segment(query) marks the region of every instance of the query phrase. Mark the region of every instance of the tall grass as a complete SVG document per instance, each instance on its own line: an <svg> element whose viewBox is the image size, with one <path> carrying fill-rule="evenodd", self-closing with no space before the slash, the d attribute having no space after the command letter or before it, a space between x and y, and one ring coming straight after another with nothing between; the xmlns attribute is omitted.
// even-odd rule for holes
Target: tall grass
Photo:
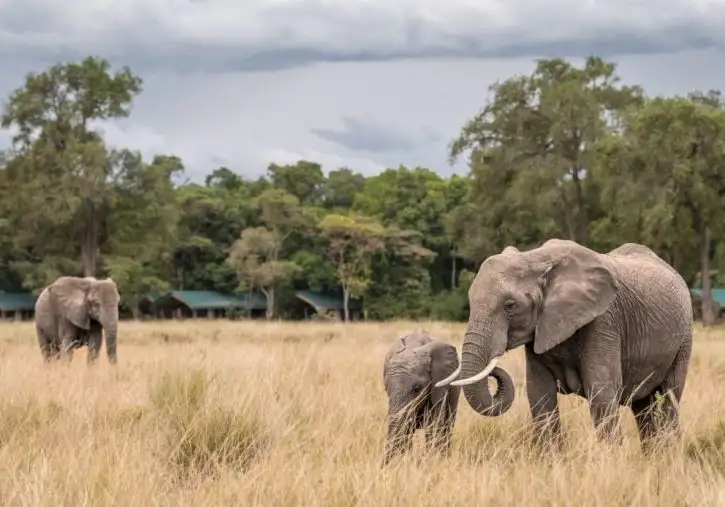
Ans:
<svg viewBox="0 0 725 507"><path fill-rule="evenodd" d="M613 447L597 443L585 401L574 397L559 397L568 446L559 456L536 452L528 446L529 415L524 389L524 364L522 351L509 352L502 362L517 383L517 398L510 412L499 418L483 418L474 413L461 397L451 456L445 460L425 453L420 434L412 453L388 467L380 467L386 428L386 399L381 377L383 355L396 337L419 326L460 347L463 325L442 323L324 324L320 323L184 322L120 323L118 366L110 367L103 354L95 368L85 366L85 349L77 350L71 366L44 367L30 323L0 323L0 505L7 506L307 506L450 506L477 505L612 506L627 505L668 506L725 505L725 330L698 330L690 373L682 404L683 443L650 458L641 454L631 411L621 409L626 444Z"/></svg>

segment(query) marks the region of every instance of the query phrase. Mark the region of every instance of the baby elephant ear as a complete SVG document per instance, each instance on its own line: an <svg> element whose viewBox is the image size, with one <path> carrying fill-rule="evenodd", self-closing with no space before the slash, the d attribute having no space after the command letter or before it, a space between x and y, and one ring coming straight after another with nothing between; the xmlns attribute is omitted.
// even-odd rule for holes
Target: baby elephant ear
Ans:
<svg viewBox="0 0 725 507"><path fill-rule="evenodd" d="M438 388L434 387L436 383L450 376L459 367L459 361L456 347L452 345L439 341L434 341L427 345L429 351L430 363L431 389L431 401L433 405L440 403L450 387L446 386Z"/></svg>
<svg viewBox="0 0 725 507"><path fill-rule="evenodd" d="M611 271L597 253L578 245L563 254L545 269L541 283L544 295L541 315L535 329L534 350L536 354L544 353L572 336L576 331L607 311L614 300L619 288L618 282Z"/></svg>

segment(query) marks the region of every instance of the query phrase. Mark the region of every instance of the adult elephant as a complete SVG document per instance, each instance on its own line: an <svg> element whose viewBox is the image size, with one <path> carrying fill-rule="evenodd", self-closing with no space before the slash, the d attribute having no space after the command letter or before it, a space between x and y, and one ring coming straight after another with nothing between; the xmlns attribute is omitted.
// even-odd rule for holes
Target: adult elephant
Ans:
<svg viewBox="0 0 725 507"><path fill-rule="evenodd" d="M419 429L426 429L426 442L443 454L449 452L452 428L455 422L461 388L452 386L434 387L435 383L445 378L458 368L458 355L455 347L433 337L424 331L419 330L396 339L384 358L383 379L388 399L388 432L383 460L383 464L387 463L395 456L408 451L411 446L413 432Z"/></svg>
<svg viewBox="0 0 725 507"><path fill-rule="evenodd" d="M678 406L684 387L692 348L693 320L689 289L681 276L650 249L639 244L627 243L603 255L571 241L551 239L538 248L522 252L511 246L484 260L469 291L470 311L459 370L438 384L462 386L468 404L480 414L494 416L505 412L513 400L512 384L505 382L494 396L489 393L486 379L505 351L524 345L526 361L526 391L537 438L553 436L556 444L561 444L561 428L556 392L587 397L592 419L600 438L621 441L617 406L630 404L636 419L641 442L646 448L650 438L668 427L679 433ZM657 417L655 400L658 393L664 396L662 409L664 417Z"/></svg>
<svg viewBox="0 0 725 507"><path fill-rule="evenodd" d="M61 358L70 362L74 348L88 345L87 363L92 363L98 358L104 330L106 337L106 349L109 362L115 364L117 359L116 348L119 294L115 282L110 278L99 280L92 277L82 278L64 275L42 290L35 305L35 322L38 341L46 363Z"/></svg>

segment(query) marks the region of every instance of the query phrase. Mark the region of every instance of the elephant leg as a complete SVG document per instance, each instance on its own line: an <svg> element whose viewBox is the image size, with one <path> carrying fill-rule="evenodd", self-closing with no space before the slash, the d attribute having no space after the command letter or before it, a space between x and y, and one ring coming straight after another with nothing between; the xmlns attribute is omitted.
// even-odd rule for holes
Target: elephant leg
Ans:
<svg viewBox="0 0 725 507"><path fill-rule="evenodd" d="M452 429L454 425L456 413L451 413L446 406L443 410L438 410L433 419L426 426L425 432L426 444L435 451L446 456L450 455Z"/></svg>
<svg viewBox="0 0 725 507"><path fill-rule="evenodd" d="M617 393L615 388L610 385L601 383L594 383L588 395L590 412L597 434L598 438L603 441L607 441L611 443L620 444L624 441L619 424L619 417L618 410L619 406Z"/></svg>
<svg viewBox="0 0 725 507"><path fill-rule="evenodd" d="M56 340L42 329L41 328L37 328L38 341L44 361L49 363L57 359L59 351L57 345Z"/></svg>
<svg viewBox="0 0 725 507"><path fill-rule="evenodd" d="M65 363L70 363L72 360L73 350L76 346L75 339L76 341L76 334L73 328L69 326L59 326L60 349L59 353L61 361Z"/></svg>
<svg viewBox="0 0 725 507"><path fill-rule="evenodd" d="M91 321L90 329L87 334L87 343L88 347L87 360L87 364L93 364L98 358L102 341L102 326L94 321Z"/></svg>
<svg viewBox="0 0 725 507"><path fill-rule="evenodd" d="M650 454L654 449L655 441L661 437L672 436L676 438L680 437L679 414L679 404L682 394L689 364L689 359L691 352L691 342L687 341L678 351L669 370L660 386L647 397L632 402L632 409L638 427L641 444L645 454Z"/></svg>
<svg viewBox="0 0 725 507"><path fill-rule="evenodd" d="M641 399L632 401L631 407L638 429L641 444L645 454L651 453L653 438L657 435L658 425L657 419L659 415L657 412L656 392L653 393Z"/></svg>
<svg viewBox="0 0 725 507"><path fill-rule="evenodd" d="M408 433L407 432L389 438L387 442L384 455L383 464L387 464L396 457L408 453L412 448L412 432Z"/></svg>
<svg viewBox="0 0 725 507"><path fill-rule="evenodd" d="M672 431L675 436L679 438L681 431L679 421L679 406L683 391L686 378L688 371L692 345L690 340L683 344L676 355L672 365L670 369L665 377L661 386L661 390L664 396L664 421L666 425L666 430Z"/></svg>
<svg viewBox="0 0 725 507"><path fill-rule="evenodd" d="M536 445L540 446L545 443L552 446L557 450L561 450L564 443L557 397L557 386L556 379L548 368L541 363L530 347L526 347L526 391L533 424L533 434Z"/></svg>
<svg viewBox="0 0 725 507"><path fill-rule="evenodd" d="M59 356L60 360L65 363L71 363L73 356L74 342L70 339L66 338L61 340Z"/></svg>
<svg viewBox="0 0 725 507"><path fill-rule="evenodd" d="M58 361L60 358L60 344L58 339L52 339L48 345L48 349L51 361Z"/></svg>
<svg viewBox="0 0 725 507"><path fill-rule="evenodd" d="M619 402L622 394L621 349L618 339L612 335L600 333L591 337L585 344L582 356L581 375L592 418L599 440L617 444L624 443L619 422Z"/></svg>
<svg viewBox="0 0 725 507"><path fill-rule="evenodd" d="M399 420L394 422L389 422L388 429L388 433L384 452L383 465L387 464L395 457L409 452L412 448L412 437L415 430L415 425L409 420L403 422Z"/></svg>

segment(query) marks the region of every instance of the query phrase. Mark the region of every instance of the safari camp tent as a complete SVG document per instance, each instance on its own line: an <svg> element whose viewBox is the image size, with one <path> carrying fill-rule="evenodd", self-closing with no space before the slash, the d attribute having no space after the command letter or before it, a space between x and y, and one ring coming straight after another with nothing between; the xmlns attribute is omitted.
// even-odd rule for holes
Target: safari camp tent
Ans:
<svg viewBox="0 0 725 507"><path fill-rule="evenodd" d="M722 319L723 312L725 309L725 288L717 287L712 287L711 291L714 307L715 315L718 320ZM701 307L701 289L697 288L698 289L690 289L694 316L695 320L700 320L702 316Z"/></svg>
<svg viewBox="0 0 725 507"><path fill-rule="evenodd" d="M181 318L227 318L248 316L253 318L258 317L264 317L266 306L266 297L261 293L241 294L233 295L215 291L197 290L184 290L180 291L156 292L146 296L139 302L139 309L143 315L164 319Z"/></svg>
<svg viewBox="0 0 725 507"><path fill-rule="evenodd" d="M184 291L154 292L144 297L139 304L139 309L144 316L165 319L200 318L265 318L267 306L266 296L261 292L230 294L217 291L198 291L188 290ZM284 302L285 313L284 318L291 319L311 319L344 320L343 298L341 294L331 293L322 293L306 290L292 291L291 299ZM362 302L354 299L349 302L350 320L358 320L362 318Z"/></svg>
<svg viewBox="0 0 725 507"><path fill-rule="evenodd" d="M341 293L323 293L306 290L301 290L293 292L299 303L303 303L297 306L301 309L305 319L312 318L326 320L344 320L344 300ZM362 302L358 299L352 299L347 303L351 321L362 320Z"/></svg>
<svg viewBox="0 0 725 507"><path fill-rule="evenodd" d="M0 320L32 320L34 317L34 309L37 296L30 293L15 293L0 291Z"/></svg>

